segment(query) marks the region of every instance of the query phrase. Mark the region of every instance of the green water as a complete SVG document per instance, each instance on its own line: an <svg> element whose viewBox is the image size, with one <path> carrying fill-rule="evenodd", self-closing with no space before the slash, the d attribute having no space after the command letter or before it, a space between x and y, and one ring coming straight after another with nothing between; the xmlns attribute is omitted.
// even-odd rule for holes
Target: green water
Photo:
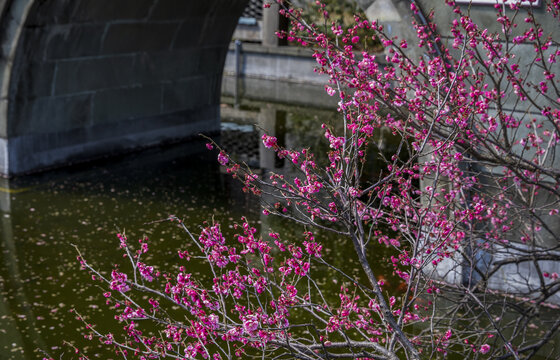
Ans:
<svg viewBox="0 0 560 360"><path fill-rule="evenodd" d="M72 243L78 246L88 261L109 273L113 264L123 262L115 233L125 231L131 241L148 235L153 250L152 261L163 268L177 262L177 248L188 246L185 234L173 224L158 221L172 214L183 219L195 232L203 221L214 219L222 223L226 233L244 214L258 228L281 227L284 234L297 231L278 224L261 214L259 200L243 193L239 184L221 171L215 159L216 153L207 151L202 141L162 148L154 148L141 152L35 175L3 181L0 185L0 334L0 360L37 359L45 351L55 358L71 358L72 349L63 342L68 341L86 352L90 358L117 358L112 352L105 350L95 342L83 340L84 328L69 310L73 308L103 329L115 330L111 315L105 308L102 293L86 272L80 270ZM263 111L253 109L232 113L230 119L224 117L222 139L226 147L238 157L254 166L260 166L264 162L277 169L286 165L277 163L269 155L259 154L258 131L250 122L259 122L261 128L269 128L287 143L302 142L310 146L321 141L321 137L309 131L336 114L328 112L307 112L300 109L267 109ZM352 248L337 240L331 251L338 256ZM299 127L296 131L285 131L286 125ZM248 120L242 120L239 116L249 116Z"/></svg>
<svg viewBox="0 0 560 360"><path fill-rule="evenodd" d="M69 311L74 308L102 331L118 331L119 327L104 304L103 292L86 272L80 270L72 244L78 246L90 263L108 273L114 264L123 262L116 234L124 230L131 241L148 235L152 250L149 264L165 270L178 262L177 249L189 247L187 236L175 225L161 220L172 214L182 219L195 233L204 221L215 220L220 222L226 235L231 238L233 224L245 215L258 230L267 233L270 228L281 233L284 239L298 237L303 230L261 214L259 200L242 192L240 184L224 173L215 160L216 153L207 151L202 141L150 150L12 180L0 180L0 360L22 360L42 358L44 351L56 359L76 358L67 342L86 352L90 359L114 359L121 358L95 341L85 340L83 324ZM234 156L254 167L266 170L285 171L289 165L276 159L259 146L259 127L277 136L280 142L288 146L299 144L323 151L328 149L318 126L322 123L334 123L338 115L332 112L288 107L279 105L254 104L240 110L223 108L221 142ZM353 261L353 248L348 240L318 232L315 236L325 245L325 254L333 264L359 277L358 265ZM317 279L336 297L341 284L322 271ZM377 273L390 274L392 270L388 262L374 261ZM389 154L393 151L395 140L386 136L378 141ZM394 291L400 284L387 275L387 290ZM385 250L376 248L373 256L386 257ZM374 158L371 173L365 175L374 178L377 165Z"/></svg>
<svg viewBox="0 0 560 360"><path fill-rule="evenodd" d="M1 222L0 265L0 359L29 359L39 357L33 352L37 347L57 354L62 341L79 339L79 324L68 311L73 307L94 319L103 315L99 306L102 302L99 290L92 287L87 274L79 270L72 244L79 246L89 260L103 268L110 269L112 264L120 261L115 234L121 229L134 239L146 234L160 250L160 260L164 263L170 261L177 248L185 238L181 232L166 223L146 224L173 214L193 224L199 224L213 216L219 220L238 219L242 213L253 214L252 199L229 194L237 191L237 185L221 175L213 159L204 154L176 157L191 149L177 147L170 149L153 149L141 154L134 154L106 164L89 165L70 170L60 171L10 182L11 192L1 194L10 201L9 211L2 212Z"/></svg>

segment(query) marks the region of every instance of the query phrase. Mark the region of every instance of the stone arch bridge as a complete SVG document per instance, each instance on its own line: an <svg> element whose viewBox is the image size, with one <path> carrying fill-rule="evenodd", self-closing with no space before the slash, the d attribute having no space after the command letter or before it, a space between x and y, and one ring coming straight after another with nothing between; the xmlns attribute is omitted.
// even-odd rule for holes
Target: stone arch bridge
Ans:
<svg viewBox="0 0 560 360"><path fill-rule="evenodd" d="M18 174L108 153L187 137L202 131L210 132L219 130L219 104L222 70L231 35L248 0L0 0L0 33L1 37L0 60L0 173L4 175Z"/></svg>

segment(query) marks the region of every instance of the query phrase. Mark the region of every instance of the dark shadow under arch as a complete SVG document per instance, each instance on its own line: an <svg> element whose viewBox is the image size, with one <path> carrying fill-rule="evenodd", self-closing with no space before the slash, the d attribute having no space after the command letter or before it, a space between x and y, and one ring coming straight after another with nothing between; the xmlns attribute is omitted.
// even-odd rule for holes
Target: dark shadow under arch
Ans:
<svg viewBox="0 0 560 360"><path fill-rule="evenodd" d="M12 175L89 158L126 149L185 138L199 133L219 131L219 105L221 78L224 62L231 36L247 0L218 0L196 1L155 0L13 0L5 3L2 13L4 47L0 67L3 85L0 112L0 173Z"/></svg>

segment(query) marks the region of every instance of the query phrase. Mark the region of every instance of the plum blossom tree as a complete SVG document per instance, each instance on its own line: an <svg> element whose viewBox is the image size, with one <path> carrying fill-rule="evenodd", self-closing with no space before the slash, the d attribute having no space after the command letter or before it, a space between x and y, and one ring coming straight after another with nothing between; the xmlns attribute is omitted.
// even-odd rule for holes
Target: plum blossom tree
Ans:
<svg viewBox="0 0 560 360"><path fill-rule="evenodd" d="M251 192L260 197L265 215L278 216L306 228L300 241L287 241L276 231L262 237L246 218L236 225L237 236L226 239L218 223L208 223L196 234L177 217L167 219L182 228L197 251L179 250L178 270L165 271L143 261L149 242L142 240L136 249L120 234L121 247L130 262L129 269L116 269L106 276L80 255L81 265L109 287L105 295L124 331L121 335L103 333L88 323L90 335L114 347L123 358L225 359L254 357L278 359L416 359L460 356L464 358L521 359L559 355L554 346L560 321L547 304L560 300L558 214L560 175L556 153L560 139L560 92L556 77L560 45L541 23L544 17L558 25L560 1L544 2L538 10L530 3L522 7L517 1L494 5L498 30L493 32L479 26L466 7L446 1L452 12L450 40L442 39L431 13L426 13L416 1L410 1L418 43L387 36L382 25L356 17L355 26L343 31L318 3L323 25L308 24L297 9L279 0L282 14L292 19L293 30L279 35L313 49L319 72L328 75L327 94L339 98L340 126L322 126L329 147L326 163L322 165L310 148L285 149L275 137L264 134L263 145L293 165L294 174L258 173L233 159L216 144L208 143L208 148L218 147L218 161ZM359 275L332 264L324 250L330 246L316 235L327 231L348 240L360 269ZM387 156L375 151L378 130L386 129L401 139L395 153ZM385 55L354 51L364 31L384 44ZM318 278L320 271L340 279L340 288L335 295ZM376 178L365 177L372 153L385 164ZM211 278L198 278L190 268L194 262L206 265ZM374 263L388 260L392 274L376 273ZM396 276L402 285L391 289L384 283L387 276ZM522 46L531 48L531 59L518 55ZM415 58L412 46L421 48L422 56ZM327 26L335 37L329 39L323 26Z"/></svg>

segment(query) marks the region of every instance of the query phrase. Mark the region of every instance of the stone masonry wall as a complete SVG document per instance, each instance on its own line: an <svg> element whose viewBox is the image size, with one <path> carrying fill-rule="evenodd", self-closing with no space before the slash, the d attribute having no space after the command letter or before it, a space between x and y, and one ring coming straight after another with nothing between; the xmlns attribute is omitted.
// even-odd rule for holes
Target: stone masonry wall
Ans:
<svg viewBox="0 0 560 360"><path fill-rule="evenodd" d="M22 28L10 75L6 132L2 137L8 144L7 164L0 172L15 174L140 146L144 146L219 130L218 109L223 65L232 33L247 0L218 0L196 1L154 0L36 0L29 9Z"/></svg>

